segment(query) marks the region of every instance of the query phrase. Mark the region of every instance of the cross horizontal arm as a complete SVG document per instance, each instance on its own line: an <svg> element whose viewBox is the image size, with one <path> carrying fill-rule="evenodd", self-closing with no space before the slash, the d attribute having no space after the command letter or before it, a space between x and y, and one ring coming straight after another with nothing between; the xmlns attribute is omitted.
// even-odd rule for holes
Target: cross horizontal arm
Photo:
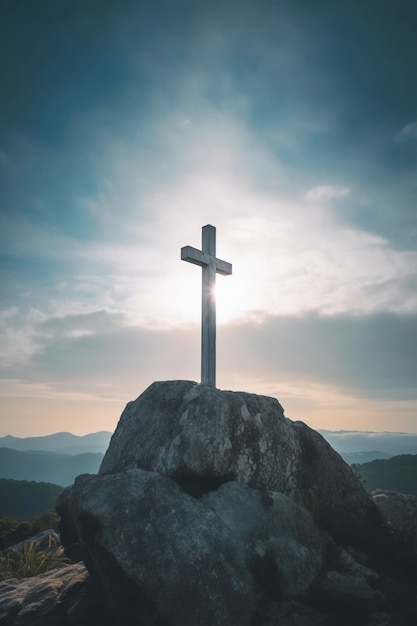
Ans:
<svg viewBox="0 0 417 626"><path fill-rule="evenodd" d="M181 248L181 260L187 261L202 267L208 266L213 258L201 251L191 246L185 246ZM216 273L223 275L232 275L232 264L231 264L220 259L214 258Z"/></svg>
<svg viewBox="0 0 417 626"><path fill-rule="evenodd" d="M216 272L222 275L231 275L232 273L232 264L216 258L215 261L216 268Z"/></svg>
<svg viewBox="0 0 417 626"><path fill-rule="evenodd" d="M181 260L187 261L193 263L202 267L209 265L209 257L199 250L190 246L186 246L181 248Z"/></svg>

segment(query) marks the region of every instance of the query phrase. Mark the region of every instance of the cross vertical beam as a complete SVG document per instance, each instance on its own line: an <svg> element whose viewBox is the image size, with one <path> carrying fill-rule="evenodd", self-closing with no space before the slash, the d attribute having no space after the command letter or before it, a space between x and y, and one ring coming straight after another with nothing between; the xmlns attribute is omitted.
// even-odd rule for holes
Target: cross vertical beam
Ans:
<svg viewBox="0 0 417 626"><path fill-rule="evenodd" d="M226 262L216 258L216 228L210 225L202 227L202 251L189 246L181 247L181 259L202 267L202 306L201 329L201 383L215 387L216 383L216 314L215 295L216 273L227 275L232 274L232 265Z"/></svg>
<svg viewBox="0 0 417 626"><path fill-rule="evenodd" d="M215 387L216 379L216 315L215 294L216 272L215 264L216 250L216 232L214 227L210 226L206 226L202 228L202 252L209 257L207 265L203 266L202 271L202 307L201 330L201 382Z"/></svg>

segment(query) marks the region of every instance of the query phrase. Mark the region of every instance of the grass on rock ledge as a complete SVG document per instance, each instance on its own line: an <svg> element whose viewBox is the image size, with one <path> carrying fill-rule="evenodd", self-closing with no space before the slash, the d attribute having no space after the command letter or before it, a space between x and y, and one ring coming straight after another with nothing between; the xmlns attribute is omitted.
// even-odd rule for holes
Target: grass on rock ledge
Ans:
<svg viewBox="0 0 417 626"><path fill-rule="evenodd" d="M0 581L12 578L25 578L39 575L50 570L74 563L65 555L62 545L51 536L46 547L40 547L34 536L44 530L52 529L57 531L59 519L55 511L50 511L37 518L22 522L0 516L0 550L4 550L0 554ZM26 542L22 545L17 546L21 542Z"/></svg>
<svg viewBox="0 0 417 626"><path fill-rule="evenodd" d="M62 546L54 542L53 538L50 538L47 549L40 550L38 542L36 540L28 542L21 549L17 550L9 549L7 553L0 557L0 581L12 578L26 578L36 576L45 572L74 563L65 554Z"/></svg>

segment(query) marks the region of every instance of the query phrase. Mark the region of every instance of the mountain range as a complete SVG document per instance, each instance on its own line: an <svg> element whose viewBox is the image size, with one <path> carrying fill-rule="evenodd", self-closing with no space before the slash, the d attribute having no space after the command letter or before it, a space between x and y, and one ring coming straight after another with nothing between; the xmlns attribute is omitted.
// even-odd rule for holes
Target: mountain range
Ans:
<svg viewBox="0 0 417 626"><path fill-rule="evenodd" d="M67 432L60 432L45 436L21 438L8 435L0 438L0 448L9 448L14 450L25 451L31 450L46 451L74 455L88 452L93 453L100 452L104 454L109 444L112 433L107 431L102 431L79 436Z"/></svg>
<svg viewBox="0 0 417 626"><path fill-rule="evenodd" d="M8 448L0 448L0 478L52 483L64 487L71 485L78 475L86 473L97 473L104 454L100 452L92 453L88 452L74 455L57 453L48 451L36 450L21 451Z"/></svg>
<svg viewBox="0 0 417 626"><path fill-rule="evenodd" d="M383 459L402 454L417 454L417 433L387 432L357 431L332 431L319 429L318 431L340 455L358 455L354 462L366 462L379 458ZM21 438L9 435L0 437L0 448L6 447L15 450L25 451L30 450L39 450L67 454L81 454L87 452L100 452L104 454L109 444L112 433L107 431L102 431L79 436L67 432L60 432L45 436ZM367 458L370 454L371 458Z"/></svg>
<svg viewBox="0 0 417 626"><path fill-rule="evenodd" d="M68 432L61 432L39 437L20 438L9 435L0 438L0 478L53 483L64 487L73 483L76 476L85 473L97 473L104 454L109 444L112 433L106 430L81 436L77 436ZM363 464L377 460L386 460L394 456L406 454L417 455L417 434L385 432L335 431L319 430L321 434L344 459L348 464Z"/></svg>

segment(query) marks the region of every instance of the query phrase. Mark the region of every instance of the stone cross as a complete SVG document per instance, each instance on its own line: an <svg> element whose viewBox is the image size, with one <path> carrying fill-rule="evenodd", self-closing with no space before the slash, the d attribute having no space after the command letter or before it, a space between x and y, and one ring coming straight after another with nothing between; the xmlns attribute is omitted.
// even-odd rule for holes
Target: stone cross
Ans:
<svg viewBox="0 0 417 626"><path fill-rule="evenodd" d="M216 228L210 225L202 227L202 251L187 245L181 248L181 259L202 267L202 315L201 338L201 383L215 387L216 381L216 317L215 294L216 273L227 275L232 274L232 264L216 258Z"/></svg>

